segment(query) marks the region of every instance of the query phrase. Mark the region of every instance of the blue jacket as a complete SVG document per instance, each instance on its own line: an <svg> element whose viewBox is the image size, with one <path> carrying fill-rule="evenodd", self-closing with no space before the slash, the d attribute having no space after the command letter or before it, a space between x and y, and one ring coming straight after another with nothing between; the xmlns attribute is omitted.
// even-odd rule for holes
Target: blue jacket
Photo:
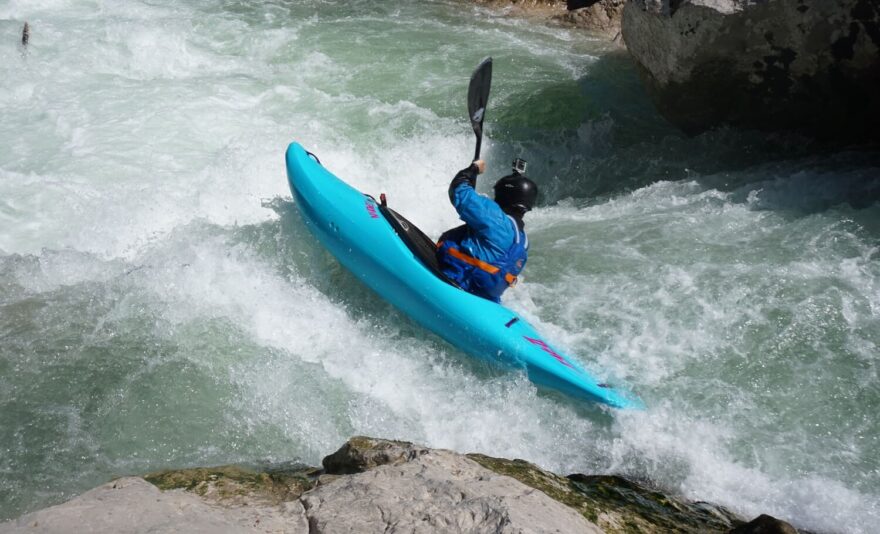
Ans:
<svg viewBox="0 0 880 534"><path fill-rule="evenodd" d="M476 170L471 167L458 173L450 186L450 199L464 224L443 234L438 243L438 258L442 272L464 289L479 296L498 302L503 291L516 283L516 278L527 261L528 240L522 228L522 222L505 213L495 201L483 195L478 194L474 188L476 181Z"/></svg>

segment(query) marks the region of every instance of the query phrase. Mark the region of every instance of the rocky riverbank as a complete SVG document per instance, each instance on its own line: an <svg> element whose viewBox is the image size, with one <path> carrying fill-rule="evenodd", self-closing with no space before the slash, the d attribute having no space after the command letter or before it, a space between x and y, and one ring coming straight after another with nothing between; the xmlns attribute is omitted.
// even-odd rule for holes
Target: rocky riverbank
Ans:
<svg viewBox="0 0 880 534"><path fill-rule="evenodd" d="M616 476L556 475L527 462L427 448L405 442L357 437L323 460L323 468L288 466L256 471L233 466L176 470L118 479L64 503L0 524L0 533L133 532L272 532L309 533L422 532L571 533L737 532L796 533L792 526L764 515L749 524L722 507L702 502L688 502Z"/></svg>

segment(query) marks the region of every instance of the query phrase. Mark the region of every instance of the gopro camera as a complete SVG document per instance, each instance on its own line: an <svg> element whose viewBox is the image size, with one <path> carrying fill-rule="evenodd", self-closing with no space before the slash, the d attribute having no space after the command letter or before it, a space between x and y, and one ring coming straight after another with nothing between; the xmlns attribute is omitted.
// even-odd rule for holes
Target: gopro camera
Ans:
<svg viewBox="0 0 880 534"><path fill-rule="evenodd" d="M526 161L520 158L514 159L512 164L513 172L519 174L524 174L526 170L527 165Z"/></svg>

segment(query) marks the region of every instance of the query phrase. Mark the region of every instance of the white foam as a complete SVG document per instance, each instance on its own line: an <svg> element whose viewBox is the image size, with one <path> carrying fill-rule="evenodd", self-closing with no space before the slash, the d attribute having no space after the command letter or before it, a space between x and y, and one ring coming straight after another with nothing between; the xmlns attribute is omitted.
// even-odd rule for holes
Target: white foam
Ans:
<svg viewBox="0 0 880 534"><path fill-rule="evenodd" d="M282 408L285 401L283 390L296 384L282 384L277 379L302 361L319 365L329 376L344 383L354 405L333 407L353 432L369 432L424 441L433 445L516 455L535 454L531 436L540 435L562 441L569 439L563 429L547 429L535 409L567 418L569 424L588 432L592 425L550 400L535 397L535 390L525 379L480 381L453 359L435 354L431 346L401 335L390 326L353 320L344 310L308 285L287 280L249 258L252 252L248 248L229 249L222 239L209 238L197 244L187 240L165 245L138 260L150 267L133 273L149 292L166 302L162 317L182 324L199 317L225 318L250 332L255 341L283 352L290 360L275 358L272 367L249 368L240 379L254 419L289 427L298 439L320 440L320 446L310 443L316 454L325 452L344 437L345 427L303 427L287 418L312 418L311 410L327 409L319 406L297 406L293 412ZM535 460L553 461L553 455L543 452Z"/></svg>
<svg viewBox="0 0 880 534"><path fill-rule="evenodd" d="M366 193L388 193L390 204L434 237L458 222L445 191L454 172L470 163L474 139L461 106L444 101L468 81L461 57L496 55L495 105L504 106L513 91L586 77L601 46L570 31L500 18L480 7L459 12L456 4L394 6L395 15L323 12L321 4L269 6L264 18L200 6L12 0L0 6L0 18L33 22L32 49L27 58L4 44L0 72L0 250L10 257L4 276L28 295L96 285L124 295L107 320L158 316L153 337L173 343L233 398L230 426L268 457L316 462L354 433L422 441L430 445L527 459L560 472L622 472L651 478L668 489L732 507L746 515L769 512L814 529L868 533L877 522L877 474L857 467L873 454L871 422L848 416L855 394L875 398L880 294L877 245L866 225L874 212L846 209L849 188L866 191L875 168L860 162L851 170L814 171L815 160L732 172L758 178L730 191L704 185L727 179L722 175L661 182L587 205L579 199L537 209L526 217L532 244L530 266L506 301L593 371L627 383L647 400L649 411L605 417L538 393L523 376L482 374L450 347L418 330L345 275L310 272L300 261L322 261L321 251L295 239L260 199L288 196L282 152L295 139L317 154L329 169ZM607 118L577 128L571 146L537 147L547 164L613 149L614 120ZM180 332L214 319L236 331L226 355L206 349ZM384 35L411 36L415 28L426 38L445 37L424 51L349 49L347 43L383 42ZM491 179L505 171L511 144L485 137L483 154L491 166L478 188L488 192ZM442 16L423 25L420 9L440 9ZM88 441L74 417L67 434ZM265 252L274 245L295 257L287 260ZM170 443L161 460L182 461ZM217 448L203 442L198 451L213 458ZM139 461L150 467L154 450L144 450ZM255 244L239 236L269 231ZM365 35L332 35L361 26ZM824 433L831 420L841 429L835 436ZM425 107L425 92L442 101ZM388 83L389 75L412 85Z"/></svg>

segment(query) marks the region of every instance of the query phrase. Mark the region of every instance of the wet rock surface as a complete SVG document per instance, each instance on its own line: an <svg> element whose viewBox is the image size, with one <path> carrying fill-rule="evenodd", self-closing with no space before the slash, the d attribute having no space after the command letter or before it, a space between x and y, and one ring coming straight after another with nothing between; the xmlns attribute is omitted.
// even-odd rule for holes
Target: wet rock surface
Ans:
<svg viewBox="0 0 880 534"><path fill-rule="evenodd" d="M575 474L565 477L541 469L523 460L511 460L475 454L467 455L492 471L510 476L531 487L538 489L557 500L577 510L586 518L595 523L606 532L726 532L744 522L722 507L706 503L693 503L673 497L621 477L606 475L595 476Z"/></svg>
<svg viewBox="0 0 880 534"><path fill-rule="evenodd" d="M880 4L875 0L842 0L838 2L809 2L805 0L776 0L768 3L743 0L630 0L623 11L622 36L658 109L667 119L692 135L721 124L771 131L792 129L820 139L857 141L880 138L880 129L875 127L880 116Z"/></svg>
<svg viewBox="0 0 880 534"><path fill-rule="evenodd" d="M0 524L0 534L31 532L284 532L299 533L376 532L494 532L501 533L540 532L685 532L796 532L788 524L765 515L748 524L720 506L690 502L617 476L557 475L522 460L513 460L427 448L406 442L355 436L323 461L324 469L288 466L257 471L235 466L183 469L119 479L58 505Z"/></svg>

